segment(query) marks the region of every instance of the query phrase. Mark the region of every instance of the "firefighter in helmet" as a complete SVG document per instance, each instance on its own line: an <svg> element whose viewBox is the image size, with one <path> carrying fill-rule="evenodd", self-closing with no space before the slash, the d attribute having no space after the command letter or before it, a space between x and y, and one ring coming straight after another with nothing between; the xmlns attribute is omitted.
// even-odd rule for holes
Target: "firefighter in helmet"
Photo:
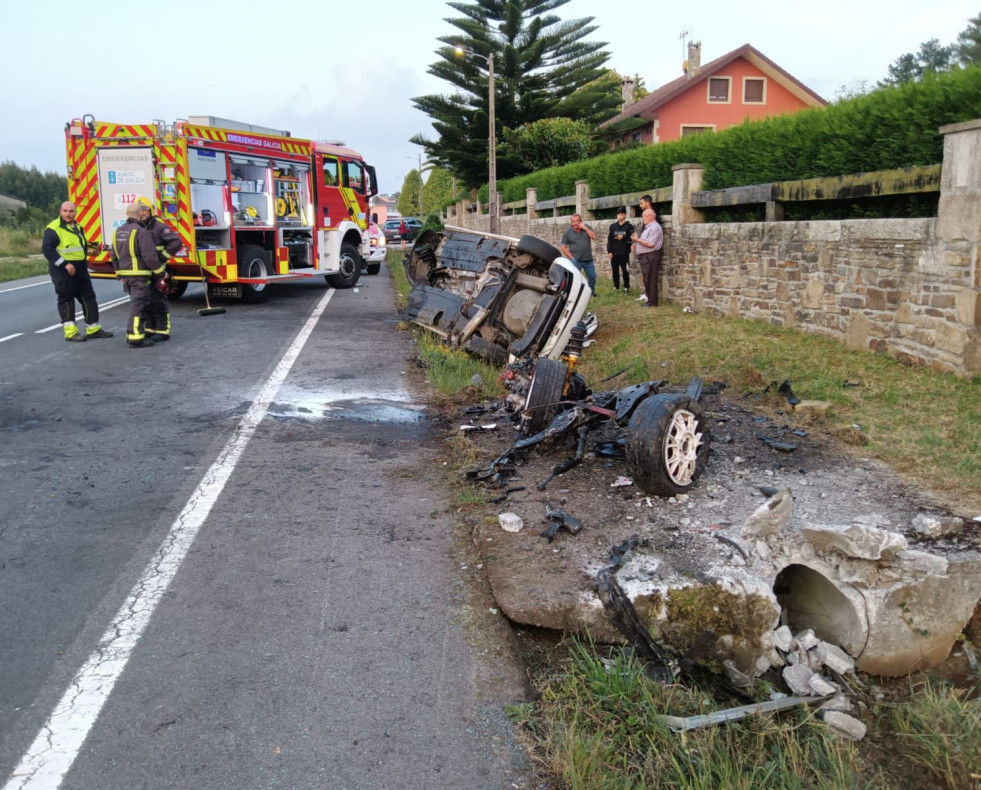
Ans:
<svg viewBox="0 0 981 790"><path fill-rule="evenodd" d="M130 315L127 325L126 338L130 347L137 348L152 346L155 340L168 338L155 333L148 338L144 321L153 320L156 325L165 325L169 328L169 313L166 298L157 286L166 284L164 277L166 267L159 259L151 234L140 222L141 209L135 202L126 206L126 222L115 230L111 249L112 263L118 277L123 280L124 289L130 297Z"/></svg>
<svg viewBox="0 0 981 790"><path fill-rule="evenodd" d="M171 227L154 216L153 203L145 197L138 197L136 203L140 211L140 224L150 232L160 263L165 265L168 260L179 252L183 245L179 236ZM146 316L145 333L157 342L169 340L171 325L169 307L165 297L163 301L163 310ZM159 286L165 293L170 287ZM165 272L164 278L165 286L167 276Z"/></svg>

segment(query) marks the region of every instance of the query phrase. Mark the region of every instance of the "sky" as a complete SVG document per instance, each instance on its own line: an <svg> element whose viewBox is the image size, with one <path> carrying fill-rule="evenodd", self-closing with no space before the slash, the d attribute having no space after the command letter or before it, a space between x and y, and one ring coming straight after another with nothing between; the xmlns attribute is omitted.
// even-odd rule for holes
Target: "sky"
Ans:
<svg viewBox="0 0 981 790"><path fill-rule="evenodd" d="M433 134L429 118L412 106L413 96L450 92L450 86L426 73L442 37L456 31L445 19L461 16L441 0L374 0L368 3L342 3L337 0L238 0L234 3L175 0L140 4L69 2L62 0L8 0L0 11L3 46L0 53L0 160L64 173L64 125L86 113L106 122L135 123L210 115L287 130L297 137L345 141L376 167L382 193L398 191L408 170L417 167L422 148L408 142L416 133ZM981 9L977 0L834 0L792 7L788 2L715 0L608 7L593 0L571 0L554 12L567 20L595 17L589 40L607 42L608 66L625 75L640 75L649 91L679 76L684 58L682 31L701 43L703 64L748 43L827 100L832 100L842 87L882 79L893 61L931 38L949 45Z"/></svg>

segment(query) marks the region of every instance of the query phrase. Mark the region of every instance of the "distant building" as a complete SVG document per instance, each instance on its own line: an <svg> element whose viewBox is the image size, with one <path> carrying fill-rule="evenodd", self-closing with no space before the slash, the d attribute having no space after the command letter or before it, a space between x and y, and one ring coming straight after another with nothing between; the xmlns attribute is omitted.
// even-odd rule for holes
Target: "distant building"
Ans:
<svg viewBox="0 0 981 790"><path fill-rule="evenodd" d="M0 214L12 214L19 209L27 206L26 201L2 194L0 194Z"/></svg>
<svg viewBox="0 0 981 790"><path fill-rule="evenodd" d="M692 134L721 130L749 119L758 119L827 105L825 100L749 44L743 46L705 65L701 65L701 43L690 43L682 76L660 87L637 102L633 102L634 81L626 80L624 84L624 108L620 114L600 126L620 133L613 137L612 147L635 143L647 144L673 141Z"/></svg>
<svg viewBox="0 0 981 790"><path fill-rule="evenodd" d="M397 199L388 197L384 195L377 195L370 201L370 212L377 215L377 221L379 225L383 225L389 216L398 216L397 203Z"/></svg>

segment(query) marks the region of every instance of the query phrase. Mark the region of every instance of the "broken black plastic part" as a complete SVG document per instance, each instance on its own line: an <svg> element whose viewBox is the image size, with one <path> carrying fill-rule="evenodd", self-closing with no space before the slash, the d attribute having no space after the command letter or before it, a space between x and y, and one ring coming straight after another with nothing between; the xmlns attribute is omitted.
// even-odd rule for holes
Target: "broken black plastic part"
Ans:
<svg viewBox="0 0 981 790"><path fill-rule="evenodd" d="M491 504L498 504L504 502L513 493L525 490L526 486L518 486L509 488L501 495L497 497L490 500Z"/></svg>
<svg viewBox="0 0 981 790"><path fill-rule="evenodd" d="M797 450L797 445L771 438L758 433L757 438L773 449L783 452L791 452Z"/></svg>
<svg viewBox="0 0 981 790"><path fill-rule="evenodd" d="M800 401L792 391L790 381L788 378L781 383L777 390L778 393L784 395L787 399L788 403L795 405L799 403Z"/></svg>
<svg viewBox="0 0 981 790"><path fill-rule="evenodd" d="M594 450L597 456L611 458L615 458L622 459L626 457L626 444L624 436L616 440L617 441L598 443L594 446Z"/></svg>
<svg viewBox="0 0 981 790"><path fill-rule="evenodd" d="M774 487L768 486L762 486L758 489L764 496L771 497L775 495L779 492L779 489Z"/></svg>

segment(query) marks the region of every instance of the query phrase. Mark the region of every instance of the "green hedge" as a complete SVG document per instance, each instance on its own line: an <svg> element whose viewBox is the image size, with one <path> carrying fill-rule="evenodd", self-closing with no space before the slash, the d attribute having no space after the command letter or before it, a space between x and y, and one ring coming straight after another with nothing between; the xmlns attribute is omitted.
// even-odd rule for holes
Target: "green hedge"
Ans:
<svg viewBox="0 0 981 790"><path fill-rule="evenodd" d="M943 125L981 118L981 65L939 74L928 74L923 81L884 89L823 108L743 124L718 132L611 154L502 181L498 186L504 203L524 199L527 187L535 187L540 201L574 194L576 180L588 180L592 197L650 190L672 185L672 165L684 162L701 162L705 168L703 188L710 189L941 163L943 140L937 129ZM487 185L480 189L481 200L487 201Z"/></svg>

